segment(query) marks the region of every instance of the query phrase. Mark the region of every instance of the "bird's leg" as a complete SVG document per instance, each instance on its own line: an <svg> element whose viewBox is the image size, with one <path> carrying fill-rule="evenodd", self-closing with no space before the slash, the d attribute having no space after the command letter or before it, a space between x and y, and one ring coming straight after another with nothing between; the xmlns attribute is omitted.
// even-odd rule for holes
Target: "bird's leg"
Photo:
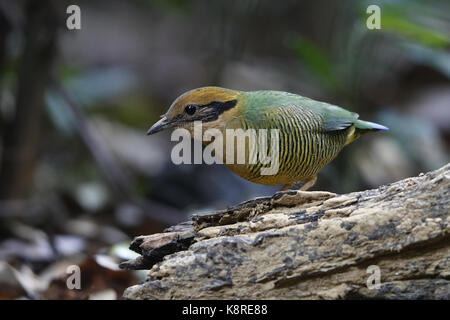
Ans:
<svg viewBox="0 0 450 320"><path fill-rule="evenodd" d="M309 180L305 183L303 185L299 190L304 191L308 190L310 188L315 184L317 180L317 176L314 176L313 178Z"/></svg>
<svg viewBox="0 0 450 320"><path fill-rule="evenodd" d="M314 176L314 177L304 183L300 182L297 182L284 185L280 191L293 190L298 190L305 191L312 187L315 183L317 180L317 176Z"/></svg>

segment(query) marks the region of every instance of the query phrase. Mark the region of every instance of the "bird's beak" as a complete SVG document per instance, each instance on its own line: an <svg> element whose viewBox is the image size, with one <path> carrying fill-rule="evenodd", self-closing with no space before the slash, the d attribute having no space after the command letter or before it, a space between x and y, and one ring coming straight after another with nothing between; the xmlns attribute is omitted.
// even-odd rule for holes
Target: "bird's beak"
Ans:
<svg viewBox="0 0 450 320"><path fill-rule="evenodd" d="M171 122L164 116L158 121L147 131L147 135L150 135L161 131L171 126Z"/></svg>

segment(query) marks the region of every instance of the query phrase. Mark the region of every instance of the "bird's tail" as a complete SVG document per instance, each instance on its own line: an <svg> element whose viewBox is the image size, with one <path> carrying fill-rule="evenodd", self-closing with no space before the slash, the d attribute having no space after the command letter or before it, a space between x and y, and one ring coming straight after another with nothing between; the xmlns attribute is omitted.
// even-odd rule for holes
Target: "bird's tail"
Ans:
<svg viewBox="0 0 450 320"><path fill-rule="evenodd" d="M375 123L361 120L357 120L354 124L357 129L362 130L371 130L369 131L376 130L388 130L390 129L382 125Z"/></svg>
<svg viewBox="0 0 450 320"><path fill-rule="evenodd" d="M352 142L360 137L361 135L370 131L389 130L389 128L379 124L367 121L360 120L356 120L356 121L352 127L351 127L346 139L345 145L346 145Z"/></svg>

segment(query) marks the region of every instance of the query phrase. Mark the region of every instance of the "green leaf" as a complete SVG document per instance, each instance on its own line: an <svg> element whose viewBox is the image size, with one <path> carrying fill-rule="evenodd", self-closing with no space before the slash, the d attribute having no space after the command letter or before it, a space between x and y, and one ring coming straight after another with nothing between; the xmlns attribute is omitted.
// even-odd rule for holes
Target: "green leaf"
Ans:
<svg viewBox="0 0 450 320"><path fill-rule="evenodd" d="M439 31L426 26L410 19L403 14L398 12L395 10L383 10L381 17L381 22L382 30L391 32L405 37L428 46L430 46L442 48L450 45L450 41L449 36Z"/></svg>
<svg viewBox="0 0 450 320"><path fill-rule="evenodd" d="M326 83L330 87L335 87L337 84L336 77L332 62L330 58L323 52L324 51L311 41L298 35L291 39L289 46L294 54L303 64L307 69L321 81Z"/></svg>

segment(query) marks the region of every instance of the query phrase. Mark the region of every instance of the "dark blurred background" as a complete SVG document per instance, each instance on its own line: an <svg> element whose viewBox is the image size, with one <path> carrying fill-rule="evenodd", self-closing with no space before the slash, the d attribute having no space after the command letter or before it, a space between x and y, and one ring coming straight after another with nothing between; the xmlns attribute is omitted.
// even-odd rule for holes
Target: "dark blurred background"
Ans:
<svg viewBox="0 0 450 320"><path fill-rule="evenodd" d="M190 214L226 207L255 196L269 195L280 188L256 185L239 178L220 165L173 165L170 159L171 143L169 132L147 137L146 131L182 92L198 87L212 85L242 90L270 89L288 91L342 106L359 113L361 118L388 126L391 131L367 135L349 146L319 174L319 181L313 189L343 193L372 188L437 168L449 162L450 126L450 1L277 1L98 0L92 1L0 0L0 298L65 299L118 299L125 287L138 282L145 273L122 272L117 269L117 262L134 256L126 247L133 236L158 232L170 225L187 220ZM377 4L381 10L381 30L369 30L366 26L367 6ZM68 30L66 7L76 3L81 9L81 30ZM81 290L67 290L67 266L74 264L81 267Z"/></svg>

